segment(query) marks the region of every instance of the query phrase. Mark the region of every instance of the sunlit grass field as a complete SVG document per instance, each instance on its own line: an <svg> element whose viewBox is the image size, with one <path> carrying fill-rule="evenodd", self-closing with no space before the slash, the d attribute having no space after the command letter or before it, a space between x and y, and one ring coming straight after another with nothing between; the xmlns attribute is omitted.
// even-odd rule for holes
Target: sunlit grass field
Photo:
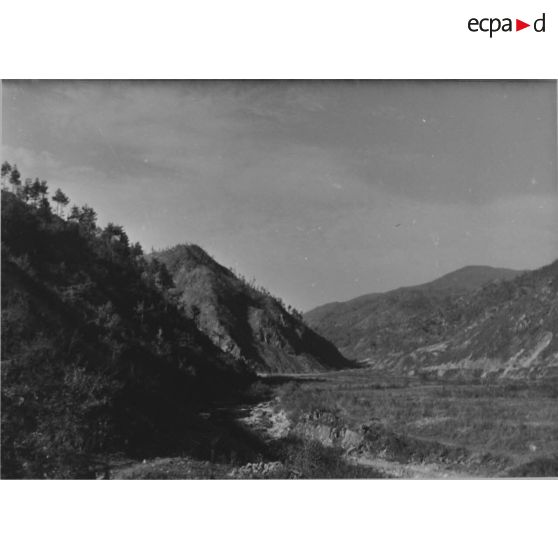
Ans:
<svg viewBox="0 0 558 558"><path fill-rule="evenodd" d="M412 440L414 444L432 442L464 450L468 455L489 454L500 460L507 470L520 476L525 466L537 473L537 463L543 463L544 469L540 474L548 474L548 464L556 462L558 466L558 378L551 376L535 380L469 379L397 376L368 369L359 369L323 375L311 381L286 384L279 389L280 401L295 421L313 413L333 415L350 428L358 430L365 426L393 433L400 438Z"/></svg>

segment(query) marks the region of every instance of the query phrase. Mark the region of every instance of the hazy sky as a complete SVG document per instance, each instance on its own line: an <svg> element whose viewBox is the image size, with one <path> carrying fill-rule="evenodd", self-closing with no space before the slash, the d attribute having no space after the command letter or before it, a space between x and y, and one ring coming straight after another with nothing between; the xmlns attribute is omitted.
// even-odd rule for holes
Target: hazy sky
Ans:
<svg viewBox="0 0 558 558"><path fill-rule="evenodd" d="M139 240L147 251L189 241L199 244L226 266L231 266L303 310L327 302L426 281L465 265L482 264L524 269L539 267L558 257L558 214L556 118L556 84L540 82L424 82L4 82L2 93L2 158L18 165L23 176L45 178L53 189L60 186L76 204L89 204L97 210L102 225L111 220L124 226L132 240Z"/></svg>

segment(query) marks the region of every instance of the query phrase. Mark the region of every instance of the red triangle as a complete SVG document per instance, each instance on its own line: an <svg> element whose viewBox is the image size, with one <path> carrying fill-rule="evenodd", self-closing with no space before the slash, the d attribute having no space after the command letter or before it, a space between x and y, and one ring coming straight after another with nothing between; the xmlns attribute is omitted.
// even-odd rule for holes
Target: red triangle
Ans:
<svg viewBox="0 0 558 558"><path fill-rule="evenodd" d="M519 31L526 28L530 26L531 25L522 21L523 20L516 19L516 31Z"/></svg>

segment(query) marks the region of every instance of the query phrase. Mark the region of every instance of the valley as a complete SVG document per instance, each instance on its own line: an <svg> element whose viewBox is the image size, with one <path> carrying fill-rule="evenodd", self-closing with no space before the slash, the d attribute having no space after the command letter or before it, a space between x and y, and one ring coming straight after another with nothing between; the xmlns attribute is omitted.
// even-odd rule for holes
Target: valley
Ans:
<svg viewBox="0 0 558 558"><path fill-rule="evenodd" d="M12 171L13 192L2 190L2 478L193 479L454 478L537 477L558 475L558 260L533 272L470 265L425 284L369 294L341 303L330 303L303 314L262 287L223 266L196 244L182 244L146 255L118 224L97 225L95 212L90 206L73 206L67 217L53 212L46 196L47 183L24 181Z"/></svg>
<svg viewBox="0 0 558 558"><path fill-rule="evenodd" d="M446 479L545 476L558 476L558 376L546 376L533 381L501 378L474 381L395 375L366 368L297 377L259 378L247 393L251 401L226 407L215 413L235 424L245 452L232 452L222 444L212 455L213 459L193 461L189 458L156 459L134 464L116 473L116 478L367 478Z"/></svg>

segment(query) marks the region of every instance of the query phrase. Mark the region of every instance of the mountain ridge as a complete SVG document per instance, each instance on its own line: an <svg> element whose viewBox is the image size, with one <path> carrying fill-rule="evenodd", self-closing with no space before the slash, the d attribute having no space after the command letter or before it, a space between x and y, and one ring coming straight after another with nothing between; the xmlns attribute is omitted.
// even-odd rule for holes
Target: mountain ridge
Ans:
<svg viewBox="0 0 558 558"><path fill-rule="evenodd" d="M362 294L343 301L333 301L321 304L303 313L305 317L317 311L330 307L359 301L360 302L372 298L408 289L423 289L427 290L432 289L440 290L439 286L443 284L442 290L449 289L450 285L443 285L449 280L461 281L464 275L470 275L470 271L477 271L493 273L493 277L485 280L479 280L477 275L474 280L472 285L462 287L466 290L470 290L481 286L488 281L512 278L527 271L476 264L467 265L445 274L430 281L413 285L406 285L383 291Z"/></svg>
<svg viewBox="0 0 558 558"><path fill-rule="evenodd" d="M404 287L383 293L367 295L346 302L319 307L306 314L305 318L317 331L337 344L341 351L348 356L379 366L389 367L434 366L444 360L451 360L448 352L440 349L452 346L449 340L459 333L460 328L471 332L482 319L483 312L499 313L498 304L505 305L517 290L514 286L522 283L529 284L540 271L521 271L485 266L466 266L427 283L411 287ZM496 355L497 350L485 345L482 351L472 351L479 364L484 357L489 359ZM506 323L505 315L499 314L501 324ZM534 300L538 300L536 292L530 289ZM500 364L508 357L498 355ZM552 263L547 269L554 269ZM459 359L464 360L464 356L460 354ZM499 346L494 340L494 347ZM463 338L460 343L466 344Z"/></svg>
<svg viewBox="0 0 558 558"><path fill-rule="evenodd" d="M350 364L329 341L325 340L303 322L301 314L264 289L248 282L214 260L200 247L194 244L183 244L151 255L163 262L173 277L176 293L185 311L220 348L249 364L251 368L260 373L298 373L313 370L337 369Z"/></svg>

